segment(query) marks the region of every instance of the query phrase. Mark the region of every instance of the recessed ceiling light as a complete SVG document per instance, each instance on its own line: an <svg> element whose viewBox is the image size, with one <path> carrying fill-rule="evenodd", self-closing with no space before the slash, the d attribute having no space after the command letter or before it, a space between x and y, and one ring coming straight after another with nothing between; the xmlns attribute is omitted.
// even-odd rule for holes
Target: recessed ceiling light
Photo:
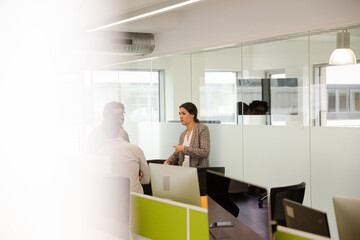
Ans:
<svg viewBox="0 0 360 240"><path fill-rule="evenodd" d="M169 6L152 11L142 14L137 15L133 17L131 17L109 24L95 28L88 30L88 32L92 32L108 28L114 26L137 20L151 16L168 11L187 5L200 1L201 0L190 0Z"/></svg>

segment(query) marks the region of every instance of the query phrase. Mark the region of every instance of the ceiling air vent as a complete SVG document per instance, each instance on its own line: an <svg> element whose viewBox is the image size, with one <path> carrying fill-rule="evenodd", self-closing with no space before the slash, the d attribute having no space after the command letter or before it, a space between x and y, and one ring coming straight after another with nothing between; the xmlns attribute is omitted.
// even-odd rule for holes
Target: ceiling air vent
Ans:
<svg viewBox="0 0 360 240"><path fill-rule="evenodd" d="M142 33L120 32L101 32L97 33L90 33L90 39L89 43L90 48L89 51L93 53L109 54L120 55L132 56L139 55L144 55L152 53L155 47L154 35L150 33Z"/></svg>

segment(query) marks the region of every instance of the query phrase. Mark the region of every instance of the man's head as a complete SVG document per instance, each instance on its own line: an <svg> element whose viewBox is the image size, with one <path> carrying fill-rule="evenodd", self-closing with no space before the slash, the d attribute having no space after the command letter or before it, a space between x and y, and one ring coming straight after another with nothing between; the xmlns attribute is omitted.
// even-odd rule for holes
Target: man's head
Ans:
<svg viewBox="0 0 360 240"><path fill-rule="evenodd" d="M106 137L111 138L115 138L119 136L120 136L120 131L122 127L122 123L121 122L115 114L104 119L101 126L102 128L102 130L106 136Z"/></svg>
<svg viewBox="0 0 360 240"><path fill-rule="evenodd" d="M249 111L251 115L265 115L268 109L268 105L266 101L264 101L254 100L254 101L250 103L249 107Z"/></svg>
<svg viewBox="0 0 360 240"><path fill-rule="evenodd" d="M117 118L121 121L122 125L124 122L125 108L123 104L119 102L110 102L106 104L103 110L103 118L106 119L115 115L115 116L119 117Z"/></svg>

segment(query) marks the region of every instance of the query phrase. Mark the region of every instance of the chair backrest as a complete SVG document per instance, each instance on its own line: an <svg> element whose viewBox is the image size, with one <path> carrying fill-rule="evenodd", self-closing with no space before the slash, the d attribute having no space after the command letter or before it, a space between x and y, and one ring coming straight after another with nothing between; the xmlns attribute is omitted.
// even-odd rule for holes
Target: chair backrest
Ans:
<svg viewBox="0 0 360 240"><path fill-rule="evenodd" d="M204 167L202 168L197 168L200 191L201 196L205 196L207 193L207 188L206 175L206 171L209 170L214 171L220 173L224 175L225 173L225 167Z"/></svg>
<svg viewBox="0 0 360 240"><path fill-rule="evenodd" d="M152 160L147 160L148 165L150 163L152 163L163 164L166 160L167 159L150 159Z"/></svg>
<svg viewBox="0 0 360 240"><path fill-rule="evenodd" d="M279 187L275 187L270 189L270 201L271 215L271 219L277 221L277 224L284 226L286 226L285 216L283 208L283 199L289 199L291 200L302 204L304 198L305 190L305 186L306 186L305 182L302 182L302 183L294 185Z"/></svg>

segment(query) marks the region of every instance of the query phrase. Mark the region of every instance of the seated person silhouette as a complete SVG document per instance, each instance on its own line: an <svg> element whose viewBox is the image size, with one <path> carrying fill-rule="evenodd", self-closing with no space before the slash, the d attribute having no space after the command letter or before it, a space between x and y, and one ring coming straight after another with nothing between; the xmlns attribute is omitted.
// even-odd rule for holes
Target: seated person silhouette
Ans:
<svg viewBox="0 0 360 240"><path fill-rule="evenodd" d="M268 103L266 101L254 100L249 104L248 115L266 115L266 114L268 110Z"/></svg>

